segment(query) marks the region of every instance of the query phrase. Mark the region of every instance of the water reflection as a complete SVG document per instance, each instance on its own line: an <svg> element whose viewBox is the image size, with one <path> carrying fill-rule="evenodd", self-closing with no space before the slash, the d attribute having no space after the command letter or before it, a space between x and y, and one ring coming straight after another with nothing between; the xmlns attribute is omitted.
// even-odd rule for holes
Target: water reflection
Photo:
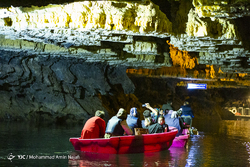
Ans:
<svg viewBox="0 0 250 167"><path fill-rule="evenodd" d="M246 146L246 149L249 155L248 162L249 160L249 165L250 163L250 142L244 142L243 145Z"/></svg>
<svg viewBox="0 0 250 167"><path fill-rule="evenodd" d="M185 167L187 152L185 148L171 148L171 149L159 152L134 154L119 154L121 155L113 154L105 154L91 153L81 152L75 151L71 153L73 159L69 159L68 164L70 166L77 166L81 167L86 166L138 166L136 167L143 166L167 166L171 167L178 166L183 163Z"/></svg>
<svg viewBox="0 0 250 167"><path fill-rule="evenodd" d="M112 154L100 154L76 152L69 140L70 137L75 137L79 136L83 125L67 126L54 126L50 125L46 126L34 126L34 124L14 123L0 123L0 140L2 144L0 144L0 166L78 166L133 166L140 167L145 166L149 167L154 166L174 167L219 166L236 166L245 167L250 166L250 121L237 121L233 120L229 121L212 121L196 120L192 124L199 130L199 135L195 135L189 139L187 148L171 148L167 150L159 152L143 154L124 154L120 155ZM17 155L42 156L60 156L63 158L47 159L19 159ZM12 153L14 157L11 162L7 157L7 156Z"/></svg>
<svg viewBox="0 0 250 167"><path fill-rule="evenodd" d="M191 166L195 166L198 164L204 166L244 166L249 166L248 158L250 154L246 152L246 148L243 144L250 140L250 121L244 121L226 120L218 121L200 120L195 123L194 127L199 127L200 135L195 137L191 138L192 145L189 152L189 157L187 160Z"/></svg>

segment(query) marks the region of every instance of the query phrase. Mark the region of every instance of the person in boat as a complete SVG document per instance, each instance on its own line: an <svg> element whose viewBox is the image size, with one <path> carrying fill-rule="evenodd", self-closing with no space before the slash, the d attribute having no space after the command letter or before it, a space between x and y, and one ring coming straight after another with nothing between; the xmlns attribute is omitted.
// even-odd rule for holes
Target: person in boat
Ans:
<svg viewBox="0 0 250 167"><path fill-rule="evenodd" d="M177 112L172 110L169 110L167 114L165 116L164 114L165 123L169 125L167 126L171 126L174 127L178 129L178 132L176 136L177 136L181 135L184 127L183 123L182 118L178 116Z"/></svg>
<svg viewBox="0 0 250 167"><path fill-rule="evenodd" d="M159 116L158 118L158 122L154 124L150 125L147 125L146 121L145 124L147 130L148 128L149 134L156 133L161 133L167 131L168 133L169 129L169 128L167 124L165 124L165 120L163 116Z"/></svg>
<svg viewBox="0 0 250 167"><path fill-rule="evenodd" d="M168 111L173 110L172 103L171 99L170 101L169 99L167 103L162 105L162 110L166 111L167 109Z"/></svg>
<svg viewBox="0 0 250 167"><path fill-rule="evenodd" d="M190 129L192 129L192 120L194 117L193 110L191 108L191 106L190 106L188 101L183 102L185 103L180 107L181 112L182 110L181 117L182 118L185 125L189 125ZM192 135L192 132L191 133Z"/></svg>
<svg viewBox="0 0 250 167"><path fill-rule="evenodd" d="M117 114L114 116L108 121L105 133L105 138L109 138L113 136L123 136L124 134L124 133L128 135L132 135L133 133L133 132L129 127L126 121L127 117L127 113L125 109L121 108L120 108Z"/></svg>
<svg viewBox="0 0 250 167"><path fill-rule="evenodd" d="M145 107L150 110L146 110L143 112L144 120L142 120L142 127L145 128L146 126L146 122L144 121L147 121L147 125L156 123L157 121L155 120L158 120L159 112L156 108L152 108L149 103L145 103L144 105L143 103L143 107Z"/></svg>
<svg viewBox="0 0 250 167"><path fill-rule="evenodd" d="M163 104L160 110L159 114L165 117L166 114L168 114L168 111L173 110L172 103L172 101L171 100L167 100L169 101L165 104Z"/></svg>
<svg viewBox="0 0 250 167"><path fill-rule="evenodd" d="M134 107L130 109L130 113L127 117L126 121L128 125L133 132L133 134L135 134L134 129L135 128L142 128L141 120L139 119L138 115L137 108Z"/></svg>
<svg viewBox="0 0 250 167"><path fill-rule="evenodd" d="M143 128L147 128L145 127L153 124L154 124L151 114L152 113L148 110L146 110L143 112L144 120L141 121L142 127Z"/></svg>
<svg viewBox="0 0 250 167"><path fill-rule="evenodd" d="M145 103L145 107L151 111L151 116L154 123L158 123L157 122L159 115L160 117L159 110L156 108L151 107L149 103Z"/></svg>
<svg viewBox="0 0 250 167"><path fill-rule="evenodd" d="M105 134L106 124L104 120L103 119L105 115L105 112L103 111L98 110L95 112L95 116L87 120L82 130L81 135L81 139L86 139L99 138L103 138Z"/></svg>

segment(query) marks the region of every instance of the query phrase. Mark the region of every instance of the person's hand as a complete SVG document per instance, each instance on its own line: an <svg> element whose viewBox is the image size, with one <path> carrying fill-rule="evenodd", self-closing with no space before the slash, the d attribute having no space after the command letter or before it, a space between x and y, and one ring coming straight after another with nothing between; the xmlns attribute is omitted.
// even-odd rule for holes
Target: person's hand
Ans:
<svg viewBox="0 0 250 167"><path fill-rule="evenodd" d="M149 103L145 103L146 107L147 108L151 108L150 104Z"/></svg>

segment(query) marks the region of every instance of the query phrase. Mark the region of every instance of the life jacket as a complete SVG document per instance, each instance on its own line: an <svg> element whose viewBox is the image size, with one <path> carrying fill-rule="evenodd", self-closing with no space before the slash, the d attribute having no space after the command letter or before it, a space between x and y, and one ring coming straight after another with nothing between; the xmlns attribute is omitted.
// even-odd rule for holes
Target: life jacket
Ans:
<svg viewBox="0 0 250 167"><path fill-rule="evenodd" d="M108 122L105 133L109 133L113 135L114 136L122 136L124 134L124 130L120 124L120 123L122 120L123 119L119 119L117 116L113 116Z"/></svg>
<svg viewBox="0 0 250 167"><path fill-rule="evenodd" d="M134 134L134 128L141 128L140 124L139 126L138 123L139 125L138 117L135 117L131 115L128 115L126 121L129 127L133 132Z"/></svg>

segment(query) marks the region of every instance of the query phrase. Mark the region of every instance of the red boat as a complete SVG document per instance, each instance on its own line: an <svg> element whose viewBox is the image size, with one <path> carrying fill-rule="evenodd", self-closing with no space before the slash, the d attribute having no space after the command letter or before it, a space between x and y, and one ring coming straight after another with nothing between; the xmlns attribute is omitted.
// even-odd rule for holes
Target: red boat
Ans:
<svg viewBox="0 0 250 167"><path fill-rule="evenodd" d="M86 139L74 138L70 138L70 141L74 147L74 149L78 151L91 152L97 153L118 154L143 153L152 152L156 152L168 149L171 146L174 139L178 131L177 129L172 129L168 132L149 134L136 135L120 136L112 137L109 139L100 138L94 139Z"/></svg>

